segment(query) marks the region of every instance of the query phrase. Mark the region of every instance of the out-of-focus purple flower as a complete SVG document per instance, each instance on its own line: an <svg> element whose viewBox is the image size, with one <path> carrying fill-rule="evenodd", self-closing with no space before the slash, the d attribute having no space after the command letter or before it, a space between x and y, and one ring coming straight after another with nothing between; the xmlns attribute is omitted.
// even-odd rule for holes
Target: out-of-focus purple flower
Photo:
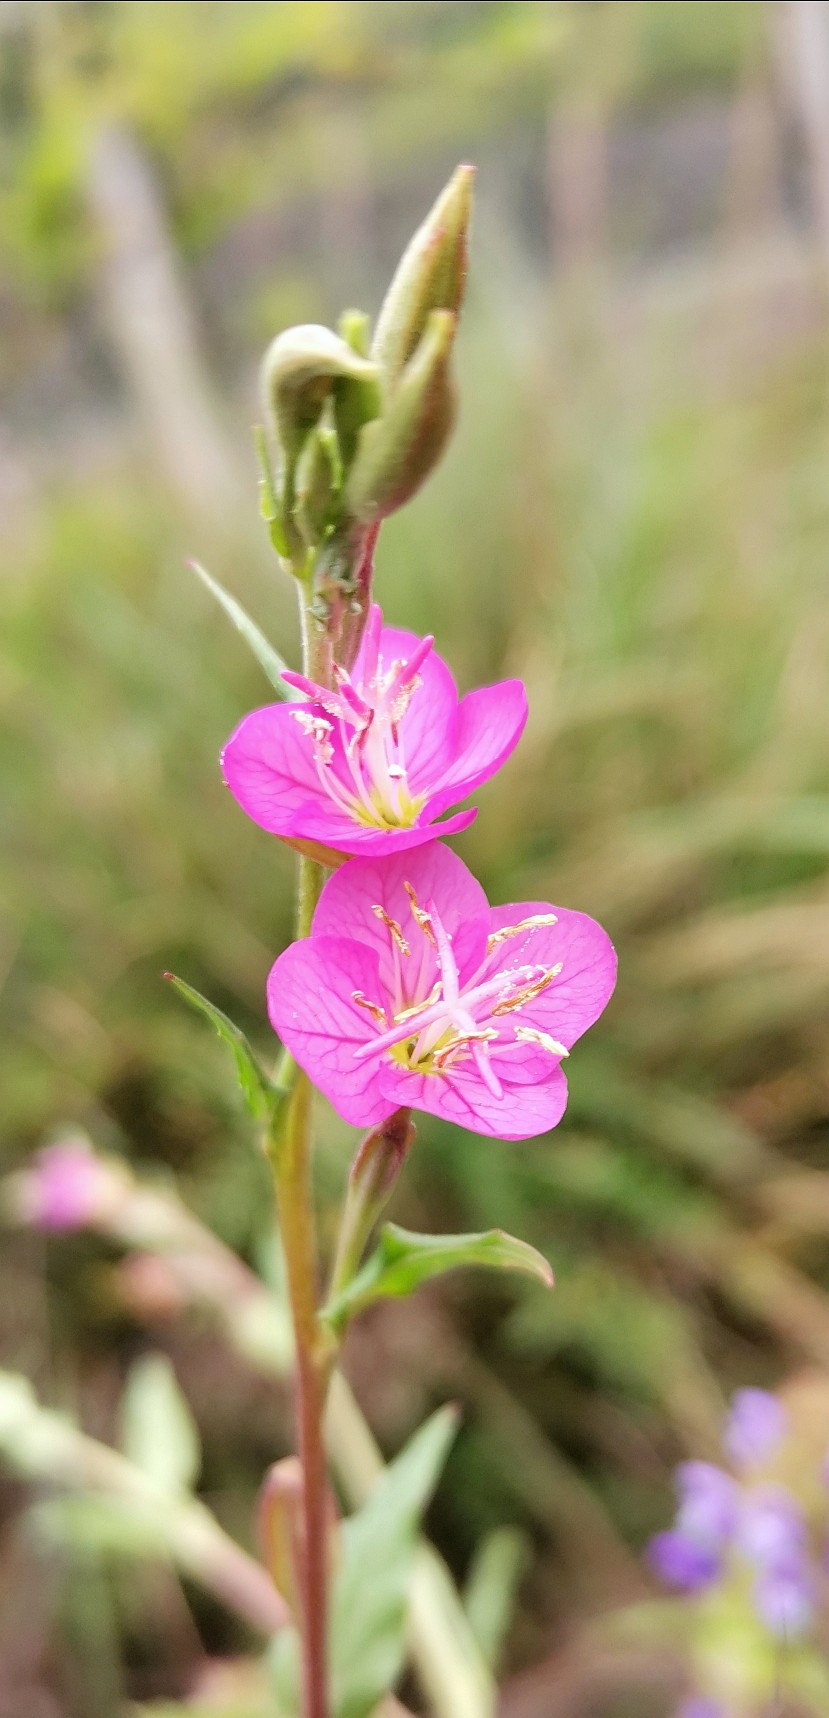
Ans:
<svg viewBox="0 0 829 1718"><path fill-rule="evenodd" d="M734 1395L724 1433L724 1447L737 1468L742 1470L761 1466L774 1455L788 1429L788 1416L784 1407L775 1396L761 1389L747 1388L738 1391Z"/></svg>
<svg viewBox="0 0 829 1718"><path fill-rule="evenodd" d="M95 1222L112 1208L113 1200L118 1198L119 1184L117 1172L78 1140L66 1140L39 1151L21 1180L22 1191L20 1199L21 1215L36 1228L55 1233L68 1232Z"/></svg>
<svg viewBox="0 0 829 1718"><path fill-rule="evenodd" d="M648 1557L653 1569L662 1580L682 1591L691 1593L700 1591L715 1582L721 1572L722 1560L719 1551L709 1545L702 1544L677 1528L656 1535L649 1544Z"/></svg>
<svg viewBox="0 0 829 1718"><path fill-rule="evenodd" d="M806 1555L794 1556L763 1568L754 1583L753 1598L756 1611L761 1620L778 1639L789 1639L802 1635L809 1629L814 1615L815 1597L813 1575Z"/></svg>
<svg viewBox="0 0 829 1718"><path fill-rule="evenodd" d="M706 1696L693 1696L684 1702L676 1714L676 1718L727 1718L725 1710L720 1703Z"/></svg>
<svg viewBox="0 0 829 1718"><path fill-rule="evenodd" d="M744 1555L758 1567L768 1569L784 1563L804 1553L807 1537L806 1522L797 1501L786 1491L778 1487L765 1487L747 1495L744 1501L737 1527L737 1544Z"/></svg>
<svg viewBox="0 0 829 1718"><path fill-rule="evenodd" d="M733 1478L715 1465L700 1461L690 1461L678 1467L676 1476L680 1499L680 1505L676 1523L677 1529L700 1544L719 1550L730 1538L736 1526L739 1507L738 1487Z"/></svg>

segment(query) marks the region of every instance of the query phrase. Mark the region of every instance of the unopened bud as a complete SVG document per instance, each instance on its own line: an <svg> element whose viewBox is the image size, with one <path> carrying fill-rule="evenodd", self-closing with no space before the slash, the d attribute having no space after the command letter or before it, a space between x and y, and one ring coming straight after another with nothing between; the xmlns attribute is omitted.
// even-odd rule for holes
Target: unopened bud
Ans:
<svg viewBox="0 0 829 1718"><path fill-rule="evenodd" d="M382 369L386 384L393 386L424 336L432 312L445 309L457 316L463 299L468 261L468 240L474 180L474 167L459 165L404 253L381 308L370 353Z"/></svg>
<svg viewBox="0 0 829 1718"><path fill-rule="evenodd" d="M318 421L326 401L337 382L364 384L375 382L378 373L376 365L360 355L343 339L325 326L309 324L287 329L273 340L263 360L262 376L265 401L282 454L287 459L295 458L308 432Z"/></svg>
<svg viewBox="0 0 829 1718"><path fill-rule="evenodd" d="M456 408L455 393L450 373L450 359L457 317L449 311L433 311L419 346L403 372L382 416L364 426L346 489L347 508L350 515L364 524L389 515L410 499L438 463L452 429Z"/></svg>
<svg viewBox="0 0 829 1718"><path fill-rule="evenodd" d="M258 1527L263 1556L276 1588L295 1616L299 1616L300 1564L302 1555L303 1491L302 1466L296 1457L287 1457L274 1464L268 1471L260 1493L258 1509Z"/></svg>
<svg viewBox="0 0 829 1718"><path fill-rule="evenodd" d="M309 433L297 461L294 480L293 518L306 544L312 548L323 539L335 492L335 473L337 457L334 432L318 427Z"/></svg>

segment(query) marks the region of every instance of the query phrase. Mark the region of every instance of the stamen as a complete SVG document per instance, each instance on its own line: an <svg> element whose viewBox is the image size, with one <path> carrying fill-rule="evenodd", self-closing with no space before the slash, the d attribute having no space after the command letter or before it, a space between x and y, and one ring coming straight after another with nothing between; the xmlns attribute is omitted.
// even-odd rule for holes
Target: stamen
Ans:
<svg viewBox="0 0 829 1718"><path fill-rule="evenodd" d="M566 1047L547 1033L542 1030L518 1024L515 1028L514 1035L517 1040L538 1044L556 1057L564 1058L568 1057L570 1053Z"/></svg>
<svg viewBox="0 0 829 1718"><path fill-rule="evenodd" d="M498 1039L499 1034L495 1028L484 1028L477 1031L471 1031L458 1035L453 1041L434 1053L433 1061L435 1066L441 1069L454 1059L457 1052L463 1050L465 1046L477 1043L487 1044Z"/></svg>
<svg viewBox="0 0 829 1718"><path fill-rule="evenodd" d="M487 952L490 953L502 943L526 932L537 928L553 926L558 922L557 915L552 913L532 915L514 925L505 926L490 934L487 940Z"/></svg>
<svg viewBox="0 0 829 1718"><path fill-rule="evenodd" d="M401 953L407 956L411 955L411 948L404 935L400 924L388 914L381 904L374 904L371 909L374 914L386 927Z"/></svg>
<svg viewBox="0 0 829 1718"><path fill-rule="evenodd" d="M328 736L333 732L333 726L331 722L322 717L303 710L294 710L290 713L304 733L314 740L316 761L328 765L333 757L333 747Z"/></svg>
<svg viewBox="0 0 829 1718"><path fill-rule="evenodd" d="M409 881L404 881L404 888L410 900L413 917L421 930L433 946L437 947L437 943L429 913L420 906L413 886Z"/></svg>
<svg viewBox="0 0 829 1718"><path fill-rule="evenodd" d="M386 1025L386 1012L384 1008L368 999L360 990L354 990L351 994L352 1000L360 1007L365 1009L378 1024Z"/></svg>
<svg viewBox="0 0 829 1718"><path fill-rule="evenodd" d="M424 1009L433 1005L441 995L442 981L438 979L427 997L421 1001L397 1011L394 1015L394 1023L399 1024L414 1018L421 1013Z"/></svg>
<svg viewBox="0 0 829 1718"><path fill-rule="evenodd" d="M494 1005L491 1011L493 1016L502 1015L520 1009L544 991L553 981L557 975L555 969L551 968L541 974L539 978L523 986L513 994L502 997Z"/></svg>

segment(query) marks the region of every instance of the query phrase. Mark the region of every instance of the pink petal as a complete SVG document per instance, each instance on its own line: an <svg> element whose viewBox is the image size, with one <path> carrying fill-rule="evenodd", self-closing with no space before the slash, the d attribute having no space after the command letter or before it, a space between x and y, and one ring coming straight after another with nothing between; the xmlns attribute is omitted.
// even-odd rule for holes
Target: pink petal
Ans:
<svg viewBox="0 0 829 1718"><path fill-rule="evenodd" d="M372 1126L389 1114L376 1062L355 1060L354 1051L379 1030L367 1010L355 1002L353 992L359 991L372 1002L382 1005L383 997L377 955L364 944L331 937L316 937L295 942L279 956L269 975L267 988L269 1016L275 1031L300 1066L327 1097L344 1120L356 1126Z"/></svg>
<svg viewBox="0 0 829 1718"><path fill-rule="evenodd" d="M338 813L333 805L327 810L328 802L322 799L317 803L306 802L278 833L316 841L348 854L380 856L403 852L434 844L444 837L465 829L478 816L475 808L459 812L441 821L433 823L422 821L410 828L392 829L374 828L354 822Z"/></svg>
<svg viewBox="0 0 829 1718"><path fill-rule="evenodd" d="M490 908L490 931L495 931L538 915L556 914L556 924L531 929L498 945L483 976L526 963L549 968L561 963L562 971L539 995L516 1012L499 1017L501 1025L528 1026L545 1031L569 1049L603 1012L615 988L617 955L605 930L588 915L542 902L525 902Z"/></svg>
<svg viewBox="0 0 829 1718"><path fill-rule="evenodd" d="M315 764L313 743L296 720L297 713L318 713L318 707L310 702L294 702L257 709L244 718L229 739L222 754L222 767L225 781L240 805L255 822L272 833L285 834L298 814L317 804L326 809L326 829L341 825L346 829L350 820L338 812L321 785ZM337 757L338 735L331 735Z"/></svg>
<svg viewBox="0 0 829 1718"><path fill-rule="evenodd" d="M386 1067L382 1076L387 1103L406 1104L439 1116L469 1130L509 1140L531 1138L550 1131L560 1120L567 1103L567 1082L560 1068L553 1066L544 1082L511 1086L505 1084L502 1098L495 1098L471 1062L461 1067L453 1067L443 1075L421 1075Z"/></svg>
<svg viewBox="0 0 829 1718"><path fill-rule="evenodd" d="M315 704L297 701L290 704L267 706L244 717L221 754L224 779L239 804L258 825L277 836L314 841L344 853L367 852L382 854L408 850L466 828L476 815L474 809L461 812L435 826L421 813L421 820L411 829L389 830L363 825L336 806L321 784L313 758L313 743L296 720L296 712L317 712ZM353 790L339 732L336 727L329 737L333 752L331 768L348 792Z"/></svg>
<svg viewBox="0 0 829 1718"><path fill-rule="evenodd" d="M458 707L458 693L453 675L440 656L433 650L418 669L419 685L413 694L400 726L401 745L409 775L409 785L414 795L430 791L455 754ZM380 650L384 666L387 670L394 660L408 660L422 640L414 633L391 627L382 627ZM359 656L354 677L360 670Z"/></svg>
<svg viewBox="0 0 829 1718"><path fill-rule="evenodd" d="M371 909L378 904L400 925L412 954L400 957L400 971L409 993L423 962L423 977L419 995L428 995L438 971L433 950L413 918L411 901L404 886L411 883L421 907L434 898L449 937L461 977L476 970L485 954L490 910L483 889L458 856L437 841L413 851L380 859L359 857L341 867L325 884L314 918L312 937L349 935L372 948L379 958L381 981L386 995L394 993L395 973L390 932Z"/></svg>
<svg viewBox="0 0 829 1718"><path fill-rule="evenodd" d="M460 702L454 742L455 756L448 760L440 782L433 784L436 790L424 809L430 818L468 794L500 769L518 743L527 720L528 709L526 691L522 681L514 679L470 692Z"/></svg>

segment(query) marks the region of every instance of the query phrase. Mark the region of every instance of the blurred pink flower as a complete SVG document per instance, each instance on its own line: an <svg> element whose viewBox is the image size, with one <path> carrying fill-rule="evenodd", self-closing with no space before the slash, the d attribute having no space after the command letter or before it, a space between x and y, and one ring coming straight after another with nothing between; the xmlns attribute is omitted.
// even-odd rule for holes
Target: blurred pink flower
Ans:
<svg viewBox="0 0 829 1718"><path fill-rule="evenodd" d="M323 890L309 939L294 943L276 961L268 981L269 1018L283 1042L348 1123L374 1126L401 1105L429 1111L475 1131L512 1140L537 1135L555 1127L566 1107L567 1085L559 1064L572 1045L603 1011L615 986L615 950L601 927L586 915L534 901L491 909L479 884L458 857L440 843L382 860L354 859L333 874Z"/></svg>
<svg viewBox="0 0 829 1718"><path fill-rule="evenodd" d="M516 746L526 721L527 703L523 684L515 679L473 691L460 700L450 671L433 649L433 640L383 625L381 610L374 605L352 674L336 668L336 689L328 690L293 672L284 677L307 696L301 701L267 706L245 717L226 745L221 761L226 782L241 806L261 827L283 838L313 842L346 853L384 854L411 848L466 827L476 815L471 808L437 824L434 820L496 772Z"/></svg>
<svg viewBox="0 0 829 1718"><path fill-rule="evenodd" d="M48 1232L66 1232L89 1225L110 1208L118 1187L118 1181L111 1168L79 1140L66 1140L46 1148L37 1154L25 1176L25 1190L22 1213L32 1225Z"/></svg>

